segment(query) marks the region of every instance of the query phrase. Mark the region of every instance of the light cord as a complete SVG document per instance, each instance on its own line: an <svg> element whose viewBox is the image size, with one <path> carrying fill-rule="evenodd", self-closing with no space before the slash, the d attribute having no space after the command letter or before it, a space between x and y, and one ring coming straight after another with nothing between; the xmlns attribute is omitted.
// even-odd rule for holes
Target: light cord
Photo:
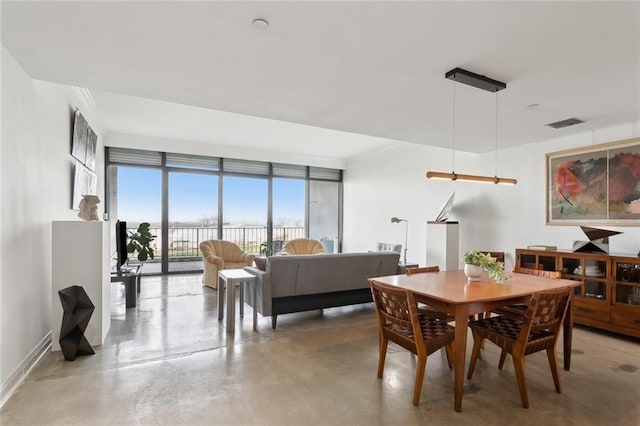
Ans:
<svg viewBox="0 0 640 426"><path fill-rule="evenodd" d="M496 93L495 100L495 175L497 178L498 172L498 119L498 92L494 92Z"/></svg>
<svg viewBox="0 0 640 426"><path fill-rule="evenodd" d="M452 123L452 172L455 171L455 138L456 116L456 83L452 81L453 89L453 100Z"/></svg>

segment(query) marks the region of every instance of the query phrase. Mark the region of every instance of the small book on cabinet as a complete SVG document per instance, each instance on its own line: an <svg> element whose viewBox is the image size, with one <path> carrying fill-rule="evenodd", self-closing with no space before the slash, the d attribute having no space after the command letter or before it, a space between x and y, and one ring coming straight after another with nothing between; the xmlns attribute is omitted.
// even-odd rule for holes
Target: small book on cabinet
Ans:
<svg viewBox="0 0 640 426"><path fill-rule="evenodd" d="M555 251L557 250L557 246L553 245L528 245L527 247L528 249L537 250L544 250Z"/></svg>

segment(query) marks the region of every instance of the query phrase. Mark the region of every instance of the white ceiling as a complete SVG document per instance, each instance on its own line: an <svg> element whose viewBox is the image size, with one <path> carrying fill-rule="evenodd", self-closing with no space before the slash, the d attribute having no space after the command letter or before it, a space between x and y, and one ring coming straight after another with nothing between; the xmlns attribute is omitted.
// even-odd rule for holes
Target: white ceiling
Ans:
<svg viewBox="0 0 640 426"><path fill-rule="evenodd" d="M635 121L640 118L640 2L328 2L25 2L2 1L2 43L32 78L90 88L107 130L241 146L251 146L339 158L345 158L398 141L450 148L453 144L452 117L455 109L455 148L478 153L503 148ZM498 136L496 140L496 94L444 79L445 72L457 66L508 83L498 96ZM582 119L586 123L561 130L553 130L544 124L572 117ZM251 22L259 16L270 22L268 30L255 29Z"/></svg>

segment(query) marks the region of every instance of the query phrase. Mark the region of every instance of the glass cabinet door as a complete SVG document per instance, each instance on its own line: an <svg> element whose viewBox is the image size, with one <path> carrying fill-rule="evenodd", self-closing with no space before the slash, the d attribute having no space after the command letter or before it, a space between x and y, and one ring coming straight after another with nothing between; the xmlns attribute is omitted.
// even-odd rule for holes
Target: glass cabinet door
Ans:
<svg viewBox="0 0 640 426"><path fill-rule="evenodd" d="M617 304L621 304L640 307L640 263L634 263L620 262L616 261L614 267L614 302Z"/></svg>
<svg viewBox="0 0 640 426"><path fill-rule="evenodd" d="M590 298L601 300L608 300L607 291L607 268L608 262L606 260L586 258L583 263L584 287L584 296Z"/></svg>
<svg viewBox="0 0 640 426"><path fill-rule="evenodd" d="M536 253L529 252L525 252L520 254L519 259L521 269L522 268L539 270L552 271L556 271L556 255L543 255Z"/></svg>
<svg viewBox="0 0 640 426"><path fill-rule="evenodd" d="M560 263L562 278L574 280L583 282L583 285L575 288L574 293L577 296L582 296L589 299L606 301L608 299L607 284L608 260L598 257L585 257L561 256Z"/></svg>
<svg viewBox="0 0 640 426"><path fill-rule="evenodd" d="M583 281L582 270L582 260L579 258L568 257L562 256L559 263L560 267L561 277L564 279L568 279L576 281ZM574 295L579 296L584 296L584 291L583 286L579 286L574 288Z"/></svg>

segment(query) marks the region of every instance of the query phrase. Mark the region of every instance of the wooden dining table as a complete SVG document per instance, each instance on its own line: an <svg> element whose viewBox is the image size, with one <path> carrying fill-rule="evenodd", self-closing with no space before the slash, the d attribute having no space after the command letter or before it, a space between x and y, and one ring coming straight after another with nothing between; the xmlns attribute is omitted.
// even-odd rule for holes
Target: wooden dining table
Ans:
<svg viewBox="0 0 640 426"><path fill-rule="evenodd" d="M416 301L424 303L439 311L455 315L454 367L454 406L456 411L461 412L467 339L467 322L470 315L479 314L516 303L527 303L533 292L557 289L569 286L577 287L582 284L578 281L550 278L518 273L514 273L504 285L485 280L470 283L462 270L446 271L408 275L398 275L378 277L368 280L409 290L413 293ZM570 304L563 327L564 365L565 370L570 370L572 337L572 307Z"/></svg>

